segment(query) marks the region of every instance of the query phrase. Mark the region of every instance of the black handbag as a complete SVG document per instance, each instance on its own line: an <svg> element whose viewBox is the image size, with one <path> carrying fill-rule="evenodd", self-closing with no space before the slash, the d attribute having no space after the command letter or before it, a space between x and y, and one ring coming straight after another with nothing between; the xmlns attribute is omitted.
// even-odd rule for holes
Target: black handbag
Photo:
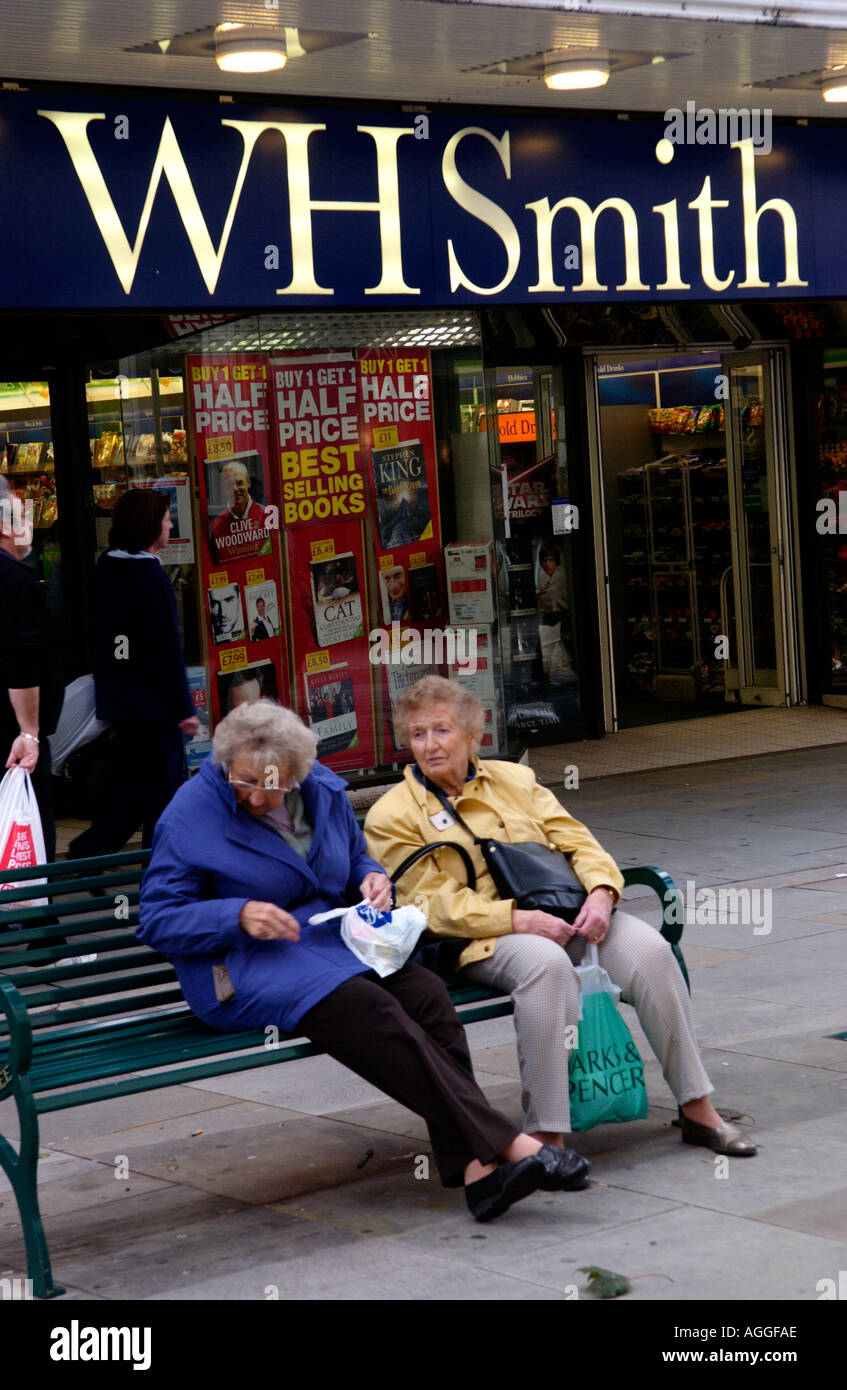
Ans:
<svg viewBox="0 0 847 1390"><path fill-rule="evenodd" d="M574 872L566 853L535 842L510 843L491 838L477 836L450 804L442 790L425 778L425 785L438 799L444 808L473 838L480 851L502 899L513 899L520 910L543 910L569 923L574 922L588 894ZM451 848L459 849L451 841Z"/></svg>

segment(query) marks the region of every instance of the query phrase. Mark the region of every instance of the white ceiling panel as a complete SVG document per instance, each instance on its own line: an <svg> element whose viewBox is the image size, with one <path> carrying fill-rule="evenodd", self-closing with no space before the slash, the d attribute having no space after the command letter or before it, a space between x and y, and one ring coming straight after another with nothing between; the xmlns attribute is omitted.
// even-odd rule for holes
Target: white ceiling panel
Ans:
<svg viewBox="0 0 847 1390"><path fill-rule="evenodd" d="M690 100L707 107L768 106L775 115L837 117L847 108L827 106L806 77L768 91L767 82L816 73L847 63L847 6L841 6L844 28L801 28L774 23L729 23L578 12L562 1L558 11L535 5L443 3L438 0L307 0L244 4L226 0L33 0L10 13L10 0L0 0L0 72L6 81L86 82L231 93L266 93L274 99L303 96L416 103L460 103L479 106L530 105L555 110L662 111ZM211 57L142 53L127 50L227 21L344 33L359 31L370 37L291 59L282 73L255 77L223 76ZM647 61L614 72L605 88L566 96L549 92L537 75L484 72L479 69L571 46L650 55L679 55L657 64ZM840 7L825 6L835 24Z"/></svg>

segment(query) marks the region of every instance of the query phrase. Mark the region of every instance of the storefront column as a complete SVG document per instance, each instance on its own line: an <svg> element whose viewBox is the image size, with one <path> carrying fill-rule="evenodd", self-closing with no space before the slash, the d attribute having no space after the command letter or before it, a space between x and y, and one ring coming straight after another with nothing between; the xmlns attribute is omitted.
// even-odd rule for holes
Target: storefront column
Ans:
<svg viewBox="0 0 847 1390"><path fill-rule="evenodd" d="M95 555L94 507L91 480L89 436L85 386L86 374L82 364L70 362L60 365L50 377L50 386L61 555L65 678L67 683L90 669L90 626L88 608L89 582Z"/></svg>

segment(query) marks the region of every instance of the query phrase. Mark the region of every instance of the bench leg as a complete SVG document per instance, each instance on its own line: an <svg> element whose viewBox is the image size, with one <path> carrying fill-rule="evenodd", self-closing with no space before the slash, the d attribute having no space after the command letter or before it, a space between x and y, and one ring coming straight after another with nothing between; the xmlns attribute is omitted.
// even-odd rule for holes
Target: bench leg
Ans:
<svg viewBox="0 0 847 1390"><path fill-rule="evenodd" d="M21 1216L26 1249L28 1277L32 1279L34 1296L46 1299L62 1295L66 1289L53 1283L48 1249L38 1204L37 1183L37 1168L39 1148L38 1118L28 1076L10 1077L8 1071L0 1072L0 1099L5 1098L3 1081L14 1096L19 1114L21 1138L18 1151L0 1134L0 1164L11 1182Z"/></svg>

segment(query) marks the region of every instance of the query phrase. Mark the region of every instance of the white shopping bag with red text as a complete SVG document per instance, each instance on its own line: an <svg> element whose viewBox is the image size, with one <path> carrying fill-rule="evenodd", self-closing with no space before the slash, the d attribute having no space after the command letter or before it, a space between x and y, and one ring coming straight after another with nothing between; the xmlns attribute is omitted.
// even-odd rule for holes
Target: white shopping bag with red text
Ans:
<svg viewBox="0 0 847 1390"><path fill-rule="evenodd" d="M15 869L34 867L47 861L40 816L29 773L17 765L8 771L0 784L0 879ZM9 913L21 908L46 905L49 899L41 898L3 903L2 891L26 886L44 884L47 880L42 878L18 882L10 881L0 882L0 908Z"/></svg>

